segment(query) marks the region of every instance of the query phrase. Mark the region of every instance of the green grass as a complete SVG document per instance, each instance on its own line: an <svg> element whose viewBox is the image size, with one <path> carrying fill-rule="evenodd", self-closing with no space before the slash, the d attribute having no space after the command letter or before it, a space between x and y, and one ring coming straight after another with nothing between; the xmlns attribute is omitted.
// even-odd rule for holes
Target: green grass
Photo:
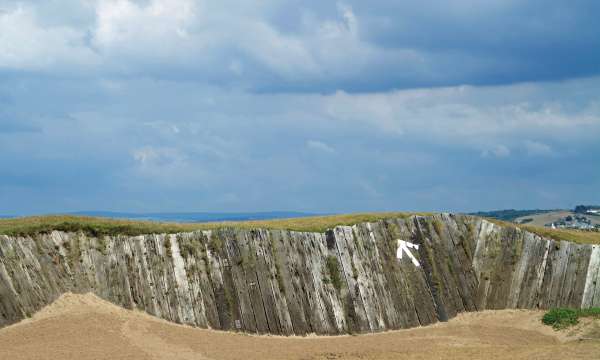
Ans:
<svg viewBox="0 0 600 360"><path fill-rule="evenodd" d="M543 315L542 322L546 325L552 326L556 330L564 329L574 325L578 324L580 317L590 317L600 319L600 308L579 309L563 308L556 308L550 310Z"/></svg>
<svg viewBox="0 0 600 360"><path fill-rule="evenodd" d="M341 276L340 271L340 266L338 260L335 256L327 256L326 264L329 278L331 282L334 287L338 292L341 290L342 284Z"/></svg>
<svg viewBox="0 0 600 360"><path fill-rule="evenodd" d="M48 233L54 230L69 232L82 232L92 236L111 235L125 235L132 236L146 234L186 232L200 230L206 230L227 227L236 227L246 229L276 229L313 232L322 232L339 225L352 225L365 222L375 222L380 220L398 218L406 218L412 215L428 216L433 213L381 212L377 213L360 213L340 215L322 216L272 220L254 221L199 223L165 223L146 221L136 221L94 217L62 216L62 215L0 219L0 234L16 236L28 236L43 233ZM554 229L509 223L494 219L487 219L504 227L517 227L537 234L546 237L585 244L600 244L600 232L594 232L560 229Z"/></svg>
<svg viewBox="0 0 600 360"><path fill-rule="evenodd" d="M362 213L272 220L254 221L226 222L198 223L166 223L147 221L136 221L94 217L66 216L60 215L28 217L5 219L0 219L0 234L18 236L24 236L50 232L55 230L69 232L83 232L92 236L107 235L127 235L132 236L146 234L186 232L200 230L207 230L228 227L235 227L247 229L278 229L298 231L322 232L339 225L352 225L364 222L374 222L385 219L400 218L405 218L414 214L421 215L432 215L427 213L380 212L382 213Z"/></svg>
<svg viewBox="0 0 600 360"><path fill-rule="evenodd" d="M520 228L537 234L541 236L552 238L556 240L561 240L574 242L584 244L600 244L600 232L594 231L586 231L570 229L554 229L542 227L533 226L529 225L521 225Z"/></svg>

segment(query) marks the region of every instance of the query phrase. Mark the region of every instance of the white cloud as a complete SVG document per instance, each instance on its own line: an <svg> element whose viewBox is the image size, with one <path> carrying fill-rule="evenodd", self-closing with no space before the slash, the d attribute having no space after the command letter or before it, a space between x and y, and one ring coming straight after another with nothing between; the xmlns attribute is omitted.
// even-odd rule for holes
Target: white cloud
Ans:
<svg viewBox="0 0 600 360"><path fill-rule="evenodd" d="M190 39L190 30L197 21L197 3L190 0L151 0L145 6L128 0L99 0L96 6L96 23L93 40L94 44L107 55L112 53L133 55L138 58L146 57L167 59L171 57L176 61L177 57L194 49L201 49L204 45L200 38L194 38L193 45Z"/></svg>
<svg viewBox="0 0 600 360"><path fill-rule="evenodd" d="M0 3L4 8L0 15L0 68L76 73L85 76L110 76L182 79L232 88L284 92L295 91L330 92L342 89L349 91L367 91L450 84L510 82L520 78L551 80L596 74L597 23L586 18L592 13L585 5L573 6L573 21L557 21L555 6L540 7L530 2L504 2L501 11L493 4L463 5L421 4L375 1L367 6L361 1L319 2L168 0L64 0L60 1L11 0ZM543 63L548 51L544 46L549 43L557 45L555 52L569 52L576 63L559 61ZM474 15L482 11L491 16L484 21ZM514 32L497 31L505 28L505 23L516 27ZM534 27L526 14L538 14ZM570 37L581 39L574 47ZM519 48L531 49L524 53L514 52ZM533 63L539 65L535 72L530 71ZM457 31L448 37L448 27ZM499 36L482 36L495 31ZM516 44L507 49L505 43ZM514 34L529 34L517 38Z"/></svg>
<svg viewBox="0 0 600 360"><path fill-rule="evenodd" d="M322 98L321 110L330 121L358 125L369 125L382 132L409 140L415 138L440 144L473 148L481 153L500 157L510 155L510 148L520 147L524 141L529 153L548 154L553 151L545 144L525 141L535 136L565 142L575 139L595 137L600 133L600 109L597 96L578 80L568 83L547 86L558 93L568 91L579 91L577 111L567 110L567 104L574 99L546 100L548 89L546 84L530 84L488 87L477 87L467 86L393 91L385 93L353 94L341 92Z"/></svg>
<svg viewBox="0 0 600 360"><path fill-rule="evenodd" d="M316 75L319 71L319 67L313 55L301 37L284 35L268 24L262 21L250 21L246 20L242 25L240 37L233 45L246 53L254 60L278 74L290 78L298 78L308 75Z"/></svg>
<svg viewBox="0 0 600 360"><path fill-rule="evenodd" d="M93 10L93 21L79 26L69 23L51 26L37 19L35 5L22 5L0 15L0 66L16 69L30 69L54 71L72 71L73 66L89 66L91 70L110 75L172 76L184 74L194 74L204 81L221 85L242 82L252 87L297 83L311 84L327 80L353 79L357 71L379 59L398 55L408 63L413 63L411 51L388 53L361 40L359 33L359 18L350 6L338 2L337 13L326 17L305 15L297 32L284 32L269 21L269 13L280 5L268 3L257 6L226 2L214 3L190 0L149 0L144 2L129 0L96 0L91 2Z"/></svg>
<svg viewBox="0 0 600 360"><path fill-rule="evenodd" d="M111 67L120 71L139 72L158 63L174 68L178 68L204 75L232 80L249 73L248 65L253 67L250 77L275 75L286 81L307 82L318 80L325 76L350 76L349 70L359 64L365 64L379 54L371 46L361 41L358 36L358 18L349 6L339 3L337 18L318 19L310 16L306 17L300 30L294 34L282 32L267 20L268 8L277 6L268 3L255 9L236 3L215 4L189 0L152 0L144 4L128 0L98 0L96 7L96 23L92 29L93 43ZM264 81L261 77L251 81Z"/></svg>
<svg viewBox="0 0 600 360"><path fill-rule="evenodd" d="M528 155L533 156L549 156L554 154L554 152L550 146L541 142L528 140L524 144L527 151Z"/></svg>
<svg viewBox="0 0 600 360"><path fill-rule="evenodd" d="M172 201L171 208L200 204L210 210L262 203L267 207L288 209L297 206L322 206L323 197L330 197L335 207L356 210L394 208L415 209L490 206L540 198L531 192L540 184L540 175L555 166L553 157L527 158L528 151L542 153L548 148L561 156L571 173L587 167L585 193L592 193L595 177L592 166L600 135L600 110L597 91L600 79L490 88L478 87L408 90L369 94L292 94L248 93L241 90L201 87L193 83L150 79L119 81L119 91L106 91L100 82L51 82L26 80L0 83L0 95L9 94L12 101L3 102L0 113L34 119L41 129L38 133L2 134L0 155L8 172L24 173L35 172L35 179L45 179L51 166L58 175L76 169L88 175L89 184L99 189L113 183L111 200L137 199L141 202L159 196ZM557 174L543 179L545 190L559 192L561 201L575 194L569 188L570 178ZM67 194L70 186L59 175L50 178L48 189L61 186ZM478 157L487 151L490 158L510 155L510 161L503 161L501 173L494 162ZM237 194L239 201L226 204L222 194ZM534 164L536 171L523 174L522 168ZM489 187L500 188L490 196ZM445 191L435 193L439 185Z"/></svg>
<svg viewBox="0 0 600 360"><path fill-rule="evenodd" d="M331 59L337 52L347 63L349 58L355 60L357 56L349 56L350 43L356 42L356 19L348 7L340 7L340 21L326 20L316 20L316 23L304 24L302 30L294 34L282 32L265 19L270 5L263 6L261 11L248 11L248 7L235 3L218 5L188 0L153 0L144 6L128 0L102 0L97 7L97 25L94 31L94 42L103 52L105 56L122 55L133 57L139 64L152 64L159 60L171 66L182 66L200 74L238 77L244 74L249 63L255 72L273 74L288 80L298 81L323 76L325 70L334 72L340 67L339 58ZM329 35L316 30L325 27L336 27L336 39L331 39Z"/></svg>
<svg viewBox="0 0 600 360"><path fill-rule="evenodd" d="M306 143L307 148L309 149L327 153L334 153L335 149L332 147L320 141L314 140L308 140Z"/></svg>
<svg viewBox="0 0 600 360"><path fill-rule="evenodd" d="M161 147L154 147L149 146L136 149L132 152L132 156L135 161L140 167L142 169L150 171L160 171L171 168L178 167L184 167L187 163L186 158L177 148Z"/></svg>
<svg viewBox="0 0 600 360"><path fill-rule="evenodd" d="M485 157L494 156L498 158L502 158L507 157L510 155L510 149L507 147L503 145L498 145L493 148L488 150L487 149L482 152L482 156Z"/></svg>
<svg viewBox="0 0 600 360"><path fill-rule="evenodd" d="M86 37L85 31L65 26L58 26L42 25L37 18L33 6L19 5L14 8L0 13L0 68L36 70L43 70L49 68L60 68L65 69L74 65L97 65L101 59L89 48L85 45Z"/></svg>
<svg viewBox="0 0 600 360"><path fill-rule="evenodd" d="M147 146L136 148L130 153L135 164L125 172L118 174L119 180L125 184L134 184L140 181L158 185L169 189L186 188L193 188L195 189L206 186L209 182L211 177L210 171L204 167L198 165L198 161L190 157L188 153L189 149L175 145L170 146Z"/></svg>
<svg viewBox="0 0 600 360"><path fill-rule="evenodd" d="M237 60L232 60L229 65L229 70L236 75L240 76L243 74L244 70L244 68L242 62L236 59Z"/></svg>
<svg viewBox="0 0 600 360"><path fill-rule="evenodd" d="M402 94L398 92L391 94L350 94L340 91L335 94L330 96L324 97L323 112L329 117L333 119L351 122L366 123L372 124L383 130L393 134L400 135L404 133L404 126L402 118L403 114L401 109L394 102L399 98L394 94Z"/></svg>
<svg viewBox="0 0 600 360"><path fill-rule="evenodd" d="M338 2L337 7L338 13L342 19L337 21L333 20L329 20L322 22L318 28L321 36L326 39L332 39L337 40L349 37L352 38L357 38L358 34L358 20L351 7L343 3Z"/></svg>

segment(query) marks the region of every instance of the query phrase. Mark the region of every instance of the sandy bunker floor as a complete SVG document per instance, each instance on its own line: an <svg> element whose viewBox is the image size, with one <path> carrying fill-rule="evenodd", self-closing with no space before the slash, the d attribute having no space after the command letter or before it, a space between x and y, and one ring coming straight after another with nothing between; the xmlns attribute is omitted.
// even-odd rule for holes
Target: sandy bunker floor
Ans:
<svg viewBox="0 0 600 360"><path fill-rule="evenodd" d="M600 359L600 324L588 321L574 331L558 333L540 323L541 312L516 310L490 311L461 315L447 323L421 328L369 335L354 336L291 338L245 335L190 328L169 323L138 312L121 309L90 294L84 295L65 294L54 303L36 314L33 318L0 330L0 359L253 359L491 359Z"/></svg>

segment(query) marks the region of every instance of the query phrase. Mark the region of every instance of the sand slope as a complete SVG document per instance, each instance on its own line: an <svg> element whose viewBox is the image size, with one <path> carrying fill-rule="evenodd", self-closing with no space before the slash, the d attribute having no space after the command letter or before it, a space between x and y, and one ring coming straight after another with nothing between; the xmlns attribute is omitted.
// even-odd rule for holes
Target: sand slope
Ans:
<svg viewBox="0 0 600 360"><path fill-rule="evenodd" d="M172 324L138 312L125 310L100 299L91 294L82 295L67 294L26 321L0 330L0 359L235 359L442 359L593 359L600 358L600 340L579 340L598 337L598 323L587 323L574 333L557 333L540 323L541 312L514 310L490 311L461 315L447 323L421 328L370 335L327 337L288 338L267 336L253 336L198 329Z"/></svg>

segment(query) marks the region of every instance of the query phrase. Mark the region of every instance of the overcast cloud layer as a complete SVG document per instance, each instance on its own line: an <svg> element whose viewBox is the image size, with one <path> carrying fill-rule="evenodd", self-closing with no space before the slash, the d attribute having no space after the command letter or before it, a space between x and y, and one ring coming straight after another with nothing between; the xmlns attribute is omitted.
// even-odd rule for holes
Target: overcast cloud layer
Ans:
<svg viewBox="0 0 600 360"><path fill-rule="evenodd" d="M394 1L287 1L95 0L0 1L0 214L23 214L87 210L144 211L248 211L289 210L323 212L390 210L430 210L463 211L497 208L569 207L578 203L600 203L600 75L600 5L594 1L422 1L417 5Z"/></svg>

